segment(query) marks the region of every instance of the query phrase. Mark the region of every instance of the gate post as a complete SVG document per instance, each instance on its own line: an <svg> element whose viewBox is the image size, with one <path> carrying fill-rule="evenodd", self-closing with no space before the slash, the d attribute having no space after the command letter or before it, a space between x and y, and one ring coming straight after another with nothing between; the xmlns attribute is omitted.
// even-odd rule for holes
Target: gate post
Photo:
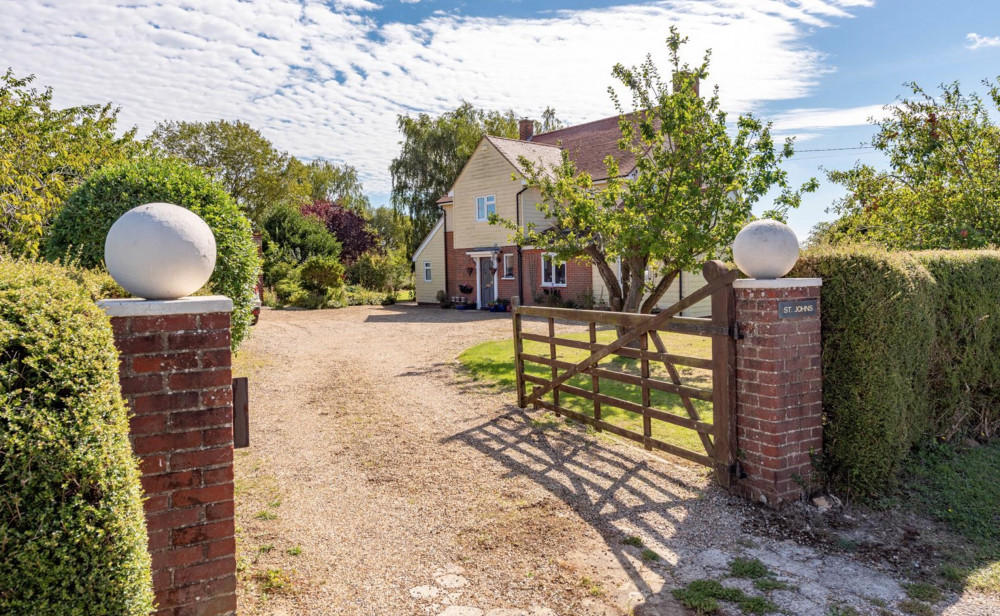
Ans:
<svg viewBox="0 0 1000 616"><path fill-rule="evenodd" d="M736 344L737 409L736 414L738 482L737 489L747 497L776 508L807 496L812 473L812 455L822 451L822 380L819 299L822 280L817 278L742 279L734 282L735 314L740 337Z"/></svg>
<svg viewBox="0 0 1000 616"><path fill-rule="evenodd" d="M233 416L230 337L231 299L219 296L198 296L174 300L151 301L132 299L101 301L100 305L111 318L115 344L119 351L121 389L130 409L130 437L135 455L139 458L152 566L157 616L196 614L203 616L228 616L236 613L236 573L233 467Z"/></svg>

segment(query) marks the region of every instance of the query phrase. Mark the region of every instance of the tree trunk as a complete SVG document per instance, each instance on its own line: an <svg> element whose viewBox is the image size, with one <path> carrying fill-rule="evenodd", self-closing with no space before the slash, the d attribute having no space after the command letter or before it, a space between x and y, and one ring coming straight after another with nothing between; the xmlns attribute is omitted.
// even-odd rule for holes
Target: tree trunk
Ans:
<svg viewBox="0 0 1000 616"><path fill-rule="evenodd" d="M649 296L645 300L640 308L639 312L645 314L651 313L670 286L679 274L679 270L672 270L663 276L654 288Z"/></svg>

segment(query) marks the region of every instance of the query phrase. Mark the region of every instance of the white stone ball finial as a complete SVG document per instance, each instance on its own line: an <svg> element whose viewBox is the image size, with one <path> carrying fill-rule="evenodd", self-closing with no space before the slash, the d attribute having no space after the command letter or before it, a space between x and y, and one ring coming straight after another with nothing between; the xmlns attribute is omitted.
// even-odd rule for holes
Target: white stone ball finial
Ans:
<svg viewBox="0 0 1000 616"><path fill-rule="evenodd" d="M215 238L210 228L198 215L183 207L166 203L151 203L136 207L122 215L112 226L108 233L105 244L105 262L110 275L127 291L135 296L151 300L177 299L194 293L208 281L215 267L217 250Z"/></svg>
<svg viewBox="0 0 1000 616"><path fill-rule="evenodd" d="M735 264L748 276L758 279L775 279L786 275L796 264L799 254L799 243L794 231L786 224L773 220L757 220L745 226L735 238L732 248Z"/></svg>

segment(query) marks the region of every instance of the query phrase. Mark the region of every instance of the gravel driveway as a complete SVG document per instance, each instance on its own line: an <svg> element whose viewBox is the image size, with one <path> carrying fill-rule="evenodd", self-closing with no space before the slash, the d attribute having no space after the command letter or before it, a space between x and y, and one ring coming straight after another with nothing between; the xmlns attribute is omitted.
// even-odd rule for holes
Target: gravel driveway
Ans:
<svg viewBox="0 0 1000 616"><path fill-rule="evenodd" d="M703 470L650 456L639 449L516 409L511 392L497 393L467 380L454 359L462 350L478 342L511 335L508 316L401 305L317 311L266 311L237 361L238 370L250 376L251 448L237 452L237 518L241 574L240 614L515 616L665 615L685 614L669 591L696 579L711 578L758 595L748 580L726 576L730 560L737 556L761 559L791 589L770 591L770 598L790 614L824 616L852 606L861 614L895 614L905 595L899 583L882 570L785 540L757 536L745 522L752 509L709 485ZM1000 614L995 601L980 597L951 597L936 607L945 614ZM642 547L622 543L628 536L641 538Z"/></svg>

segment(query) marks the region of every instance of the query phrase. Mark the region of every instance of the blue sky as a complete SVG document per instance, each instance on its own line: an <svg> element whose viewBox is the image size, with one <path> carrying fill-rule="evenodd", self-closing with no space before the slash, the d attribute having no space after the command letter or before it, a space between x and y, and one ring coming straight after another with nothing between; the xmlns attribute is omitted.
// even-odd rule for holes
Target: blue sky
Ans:
<svg viewBox="0 0 1000 616"><path fill-rule="evenodd" d="M672 24L691 37L687 58L696 62L705 48L713 48L711 82L719 84L724 107L733 114L750 112L774 122L778 135L797 135L799 153L788 167L796 183L821 173L819 167L846 168L858 159L879 164L881 156L865 150L806 152L859 146L873 134L865 120L904 92L903 82L916 81L930 89L943 81L960 80L967 90L1000 73L1000 10L989 0L944 3L923 0L667 0L652 2L575 1L329 0L0 0L0 62L21 75L36 73L37 84L53 86L58 104L113 102L122 107L122 121L148 133L156 120L244 119L262 130L277 146L303 158L321 157L357 166L374 204L387 204L390 182L387 167L397 149L396 114L447 111L464 99L484 107L514 110L534 118L549 104L570 124L606 117L615 112L606 93L613 63L637 64L649 52L665 66L664 40ZM839 190L825 182L789 219L801 239L826 212Z"/></svg>

